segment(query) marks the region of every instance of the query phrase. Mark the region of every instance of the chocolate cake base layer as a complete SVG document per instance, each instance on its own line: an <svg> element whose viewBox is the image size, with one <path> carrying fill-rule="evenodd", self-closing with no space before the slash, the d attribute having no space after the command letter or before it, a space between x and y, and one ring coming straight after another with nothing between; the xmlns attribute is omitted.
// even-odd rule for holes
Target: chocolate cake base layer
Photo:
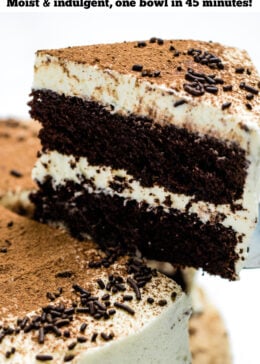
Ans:
<svg viewBox="0 0 260 364"><path fill-rule="evenodd" d="M126 246L130 248L136 245L146 258L161 261L167 261L174 264L202 268L209 273L220 275L231 280L235 279L234 266L238 256L234 251L237 241L236 233L230 228L226 228L219 223L201 222L195 214L182 213L171 208L168 214L161 208L149 210L147 204L139 204L133 200L127 201L117 195L113 197L101 193L97 194L90 194L80 185L71 182L58 186L55 191L50 177L31 198L36 205L35 218L43 222L51 221L61 222L71 231L72 235L80 238L85 234L89 235L104 248L110 246Z"/></svg>
<svg viewBox="0 0 260 364"><path fill-rule="evenodd" d="M150 119L134 115L124 116L109 111L95 102L86 101L76 97L66 97L48 90L34 90L32 94L33 98L30 104L32 117L38 120L44 125L40 133L40 138L44 149L55 150L63 154L87 157L90 164L110 166L115 169L125 169L145 186L160 185L172 192L195 196L196 199L219 204L229 204L242 197L247 170L247 163L244 150L234 143L227 143L212 137L199 135L198 133L189 133L185 128L178 128L173 125L162 126Z"/></svg>

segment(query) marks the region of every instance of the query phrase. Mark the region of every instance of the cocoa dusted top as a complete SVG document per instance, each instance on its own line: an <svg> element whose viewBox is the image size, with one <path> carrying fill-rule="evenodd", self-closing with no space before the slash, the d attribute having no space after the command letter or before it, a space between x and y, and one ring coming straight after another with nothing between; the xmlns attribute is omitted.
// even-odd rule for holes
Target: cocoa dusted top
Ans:
<svg viewBox="0 0 260 364"><path fill-rule="evenodd" d="M219 105L222 109L231 112L233 104L244 105L244 110L259 113L260 103L259 95L260 87L260 78L246 51L222 45L218 43L187 40L165 40L153 37L151 40L108 44L72 47L55 50L42 50L37 52L38 55L47 54L72 62L94 65L104 69L114 70L124 74L133 74L139 79L147 79L150 83L164 85L177 91L185 91L184 95L196 97L207 97L211 102ZM178 103L176 107L182 104Z"/></svg>
<svg viewBox="0 0 260 364"><path fill-rule="evenodd" d="M124 250L110 248L104 251L100 250L92 241L79 241L73 238L63 230L52 228L15 214L0 205L0 265L1 269L0 282L1 287L0 304L1 319L9 315L20 316L37 309L56 300L61 296L63 300L75 301L77 293L84 294L82 287L90 292L98 288L104 290L108 296L121 292L123 299L119 303L125 302L125 306L117 306L133 314L133 313L126 301L139 301L143 299L141 287L145 287L146 295L149 291L146 284L151 288L150 294L154 299L163 300L165 297L163 289L164 281L169 285L168 278L157 277L158 273L154 270L146 266L142 260L125 254ZM132 274L137 272L143 283L142 286L138 286L137 282ZM153 288L157 285L160 280L162 284L161 294L156 293ZM176 287L176 296L181 289L174 283L170 283ZM132 298L123 298L124 294L129 294L130 289ZM112 279L112 275L119 277L118 280ZM111 287L106 286L108 280Z"/></svg>
<svg viewBox="0 0 260 364"><path fill-rule="evenodd" d="M91 242L81 242L71 237L64 231L51 228L15 214L0 206L0 265L1 269L0 282L1 287L0 304L1 317L3 318L3 309L6 314L11 314L16 316L20 316L37 309L51 301L58 298L60 286L62 289L62 295L63 299L73 299L71 292L73 284L82 285L89 289L94 278L99 276L99 269L98 263L101 259L105 259L106 254L97 249L97 246ZM88 268L88 262L93 265L93 261L96 265L97 269ZM127 260L122 258L120 264ZM117 273L120 274L120 268Z"/></svg>
<svg viewBox="0 0 260 364"><path fill-rule="evenodd" d="M43 225L15 214L0 206L0 283L1 287L0 304L0 357L8 358L17 354L18 362L31 362L32 355L38 361L53 360L56 364L55 358L62 355L64 362L71 360L82 351L101 346L108 341L124 338L140 329L151 320L159 319L162 311L171 307L174 309L174 302L181 299L183 303L183 316L186 322L190 314L190 306L186 296L175 282L147 266L142 259L124 254L124 250L110 248L102 252L92 241L79 241L69 236L66 232Z"/></svg>

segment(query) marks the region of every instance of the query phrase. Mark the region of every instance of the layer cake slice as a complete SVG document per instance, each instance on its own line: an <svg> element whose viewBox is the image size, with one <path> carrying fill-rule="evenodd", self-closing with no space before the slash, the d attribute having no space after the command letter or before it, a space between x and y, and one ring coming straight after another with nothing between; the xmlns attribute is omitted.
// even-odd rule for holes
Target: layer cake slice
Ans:
<svg viewBox="0 0 260 364"><path fill-rule="evenodd" d="M33 197L36 208L36 219L62 223L77 237L89 235L102 246L136 246L147 258L203 269L212 274L217 274L229 279L236 279L244 263L249 249L250 237L256 225L259 194L259 167L260 145L259 120L260 111L259 92L259 76L246 52L216 43L185 40L166 40L152 38L148 41L108 44L37 51L31 104L31 116L43 124L40 134L43 150L32 174L40 189Z"/></svg>

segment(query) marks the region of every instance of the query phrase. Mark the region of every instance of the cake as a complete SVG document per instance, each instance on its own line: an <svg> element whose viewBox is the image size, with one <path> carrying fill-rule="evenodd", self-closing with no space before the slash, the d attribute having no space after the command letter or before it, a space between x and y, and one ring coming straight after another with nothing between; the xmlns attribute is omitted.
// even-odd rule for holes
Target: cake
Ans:
<svg viewBox="0 0 260 364"><path fill-rule="evenodd" d="M11 119L0 120L0 171L1 175L0 180L0 204L21 214L31 214L32 206L29 199L29 194L36 189L36 185L31 177L31 172L36 160L37 151L40 150L40 143L38 138L39 124L32 121L23 121Z"/></svg>
<svg viewBox="0 0 260 364"><path fill-rule="evenodd" d="M228 335L222 319L219 313L213 305L208 300L204 292L201 289L199 292L203 307L203 311L199 314L193 314L190 320L189 326L190 342L190 347L192 355L192 364L230 364L234 362L231 355Z"/></svg>
<svg viewBox="0 0 260 364"><path fill-rule="evenodd" d="M13 364L46 362L58 364L63 362L80 363L135 363L139 362L150 363L191 363L188 337L188 322L191 312L190 300L180 287L172 280L145 265L142 259L125 255L117 250L110 248L105 252L100 250L95 243L88 241L79 242L71 237L64 231L52 228L17 215L0 206L0 265L1 269L0 280L1 287L0 304L0 362Z"/></svg>
<svg viewBox="0 0 260 364"><path fill-rule="evenodd" d="M146 41L71 47L54 50L41 50L36 53L33 85L30 104L32 117L40 122L43 127L40 132L42 151L33 171L33 177L40 189L31 197L36 207L35 218L43 222L52 222L65 225L75 237L91 236L101 247L115 246L135 248L148 259L169 262L174 265L201 268L211 274L218 275L231 280L237 279L240 271L244 265L250 246L250 239L258 218L260 134L259 129L260 104L259 99L260 78L247 53L241 50L216 43L186 40L167 40L152 38Z"/></svg>

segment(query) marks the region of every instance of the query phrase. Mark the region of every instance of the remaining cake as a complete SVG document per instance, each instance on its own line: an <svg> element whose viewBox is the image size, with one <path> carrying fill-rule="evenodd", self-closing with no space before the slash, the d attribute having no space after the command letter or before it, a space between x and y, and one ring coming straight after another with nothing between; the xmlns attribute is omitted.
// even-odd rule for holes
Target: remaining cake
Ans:
<svg viewBox="0 0 260 364"><path fill-rule="evenodd" d="M200 299L202 300L203 310L200 314L193 314L190 320L189 330L190 336L190 345L192 356L192 364L232 364L232 355L231 357L228 335L220 315L213 305L209 303L203 291L200 291Z"/></svg>
<svg viewBox="0 0 260 364"><path fill-rule="evenodd" d="M31 178L31 171L36 161L37 150L40 150L40 143L37 137L39 129L39 125L37 123L30 121L21 121L10 119L0 120L0 171L1 175L0 180L0 204L22 214L28 214L31 210L31 204L28 197L29 193L36 189L36 185Z"/></svg>
<svg viewBox="0 0 260 364"><path fill-rule="evenodd" d="M216 43L185 40L165 41L156 37L144 42L131 42L37 51L31 105L31 116L43 124L40 134L43 150L32 174L39 186L39 191L32 197L36 207L36 218L42 221L52 221L65 224L75 236L89 235L102 246L135 246L148 258L202 269L229 279L236 279L249 250L250 237L256 225L259 194L259 167L260 145L259 122L260 113L259 90L259 76L246 52Z"/></svg>
<svg viewBox="0 0 260 364"><path fill-rule="evenodd" d="M0 280L1 289L0 302L0 362L16 364L45 362L58 364L63 362L80 363L136 363L140 361L147 363L191 363L188 336L188 322L191 312L189 298L174 281L146 266L143 261L134 257L124 256L122 252L110 248L105 252L98 250L95 244L90 242L79 242L60 230L51 228L14 214L0 206L0 265L1 269Z"/></svg>

